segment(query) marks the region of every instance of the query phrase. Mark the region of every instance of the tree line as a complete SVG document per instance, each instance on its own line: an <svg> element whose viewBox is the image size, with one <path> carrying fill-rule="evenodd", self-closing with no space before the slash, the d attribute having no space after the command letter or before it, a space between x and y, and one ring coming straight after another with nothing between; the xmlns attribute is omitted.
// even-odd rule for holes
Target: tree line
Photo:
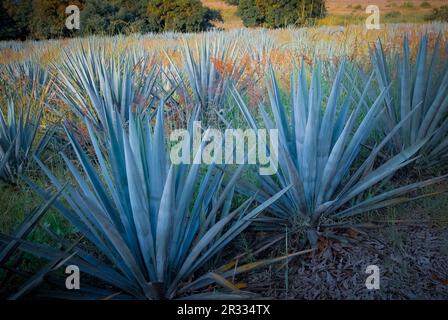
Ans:
<svg viewBox="0 0 448 320"><path fill-rule="evenodd" d="M323 18L326 14L325 0L226 0L227 4L238 5L238 13L246 27L258 27L275 28L284 27L292 25L297 26L303 26L312 24L318 19Z"/></svg>
<svg viewBox="0 0 448 320"><path fill-rule="evenodd" d="M0 40L15 39L45 39L96 34L107 35L169 31L188 32L195 32L204 31L212 28L214 22L222 21L222 17L219 11L205 7L200 0L0 0ZM227 2L238 6L238 13L246 27L259 27L276 28L291 25L302 26L324 16L326 11L324 0L226 0ZM70 30L65 27L65 23L67 16L65 10L68 5L77 5L80 10L80 30Z"/></svg>
<svg viewBox="0 0 448 320"><path fill-rule="evenodd" d="M220 12L203 6L200 0L0 0L0 39L44 39L97 34L111 35L120 34L158 32L168 31L191 32L203 31L211 28L214 21L223 21ZM80 10L80 30L71 30L65 28L65 22L68 15L64 12L68 5L77 5Z"/></svg>

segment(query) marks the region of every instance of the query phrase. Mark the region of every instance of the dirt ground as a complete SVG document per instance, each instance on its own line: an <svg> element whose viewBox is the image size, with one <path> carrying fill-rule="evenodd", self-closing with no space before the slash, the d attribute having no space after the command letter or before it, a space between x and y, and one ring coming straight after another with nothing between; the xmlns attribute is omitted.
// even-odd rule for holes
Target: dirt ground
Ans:
<svg viewBox="0 0 448 320"><path fill-rule="evenodd" d="M339 241L326 241L320 243L319 250L314 256L303 257L289 262L287 273L286 266L277 271L274 267L253 273L249 276L248 285L250 290L270 298L283 299L448 299L448 227L445 223L441 224L434 220L428 221L422 216L411 221L399 221L393 224L380 224L377 228L369 229L364 233L352 234L355 238L352 243L345 244ZM380 272L380 290L367 290L365 283L367 278L366 269L370 265L378 265Z"/></svg>

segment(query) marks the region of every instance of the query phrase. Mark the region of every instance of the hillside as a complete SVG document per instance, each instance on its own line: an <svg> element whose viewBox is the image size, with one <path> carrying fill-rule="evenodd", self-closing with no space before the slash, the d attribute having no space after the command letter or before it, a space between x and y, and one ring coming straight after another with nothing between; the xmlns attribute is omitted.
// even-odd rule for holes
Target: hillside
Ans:
<svg viewBox="0 0 448 320"><path fill-rule="evenodd" d="M422 0L397 1L393 0L378 0L373 3L380 8L381 18L383 22L419 22L423 21L426 15L430 13L433 9L446 4L446 0L430 0L426 1ZM365 10L367 5L365 1L359 0L327 0L326 4L328 16L320 22L324 25L330 25L362 22L366 15ZM205 6L215 9L220 10L225 22L216 24L217 27L228 29L239 28L243 26L241 19L236 15L237 7L228 4L223 0L201 0Z"/></svg>
<svg viewBox="0 0 448 320"><path fill-rule="evenodd" d="M223 23L216 23L215 25L220 28L227 29L241 28L243 25L242 21L237 15L237 6L233 6L228 4L222 0L202 0L202 3L206 6L213 9L220 10L224 21Z"/></svg>

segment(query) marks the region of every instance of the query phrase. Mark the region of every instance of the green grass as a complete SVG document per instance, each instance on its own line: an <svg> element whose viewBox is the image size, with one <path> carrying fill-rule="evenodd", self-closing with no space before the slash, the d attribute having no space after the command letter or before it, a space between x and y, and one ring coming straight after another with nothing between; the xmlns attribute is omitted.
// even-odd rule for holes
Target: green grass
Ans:
<svg viewBox="0 0 448 320"><path fill-rule="evenodd" d="M0 185L0 233L12 234L24 219L35 207L40 205L43 201L40 196L34 193L29 186L24 183L21 183L16 186L5 185L5 184ZM50 209L40 222L40 225L47 226L56 233L62 235L73 231L66 221L56 212ZM47 237L44 234L43 230L34 234L33 240L40 240ZM44 181L36 181L34 182L40 185L44 185Z"/></svg>

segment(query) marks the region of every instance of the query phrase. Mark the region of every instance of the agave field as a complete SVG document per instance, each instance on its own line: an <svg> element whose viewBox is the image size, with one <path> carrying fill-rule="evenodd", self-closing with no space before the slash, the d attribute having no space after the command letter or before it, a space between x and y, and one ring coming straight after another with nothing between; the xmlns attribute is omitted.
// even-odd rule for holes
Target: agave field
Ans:
<svg viewBox="0 0 448 320"><path fill-rule="evenodd" d="M173 33L21 42L0 42L0 297L11 299L247 299L260 297L321 299L330 298L448 298L448 182L448 24L389 24L379 31L367 31L363 26L296 28L273 30L243 29L192 34ZM263 175L261 159L250 162L251 144L241 161L221 161L214 150L212 161L173 161L173 133L183 129L192 145L195 131L205 137L191 156L195 160L214 142L208 134L231 129L276 132L276 146L257 143L256 153L275 158L273 173ZM378 265L384 277L380 291L365 289L366 266ZM81 274L80 290L66 290L66 266L76 266Z"/></svg>

